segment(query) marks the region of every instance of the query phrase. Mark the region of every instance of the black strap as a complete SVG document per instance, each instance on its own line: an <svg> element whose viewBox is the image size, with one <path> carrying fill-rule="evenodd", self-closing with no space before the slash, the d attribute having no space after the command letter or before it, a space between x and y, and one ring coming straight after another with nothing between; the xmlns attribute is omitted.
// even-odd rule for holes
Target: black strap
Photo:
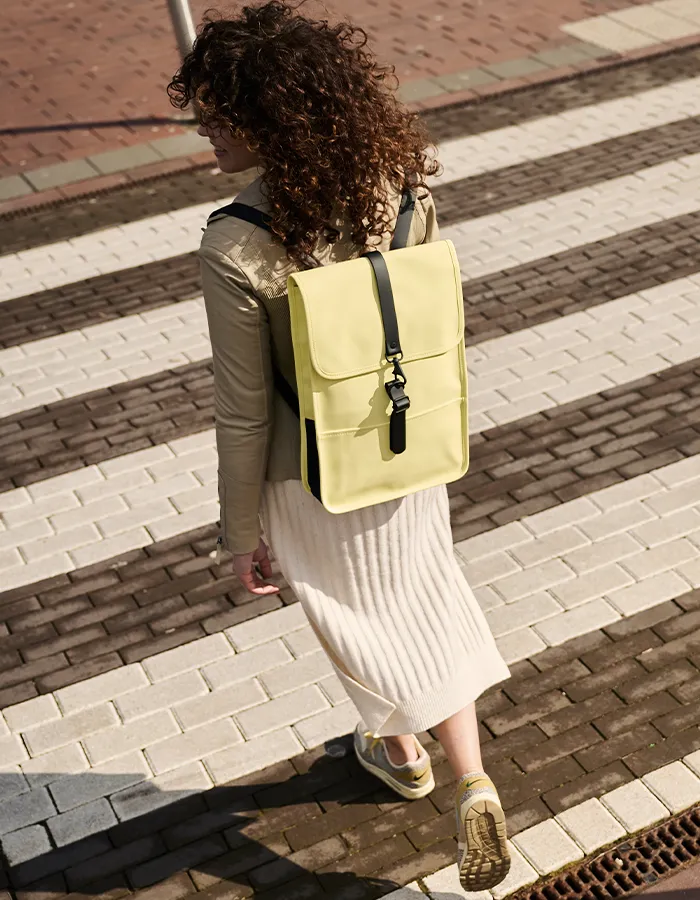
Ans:
<svg viewBox="0 0 700 900"><path fill-rule="evenodd" d="M401 249L406 248L416 203L416 192L407 189L403 194L400 203L398 216L392 241L390 246L390 250Z"/></svg>
<svg viewBox="0 0 700 900"><path fill-rule="evenodd" d="M246 221L271 233L271 217L266 213L260 209L240 203L234 201L226 206L220 208L214 211L209 217L208 221L214 217L220 215L226 215Z"/></svg>
<svg viewBox="0 0 700 900"><path fill-rule="evenodd" d="M378 251L370 251L365 256L372 266L376 280L381 314L383 323L385 342L385 355L387 359L402 354L394 298L388 269L382 254Z"/></svg>

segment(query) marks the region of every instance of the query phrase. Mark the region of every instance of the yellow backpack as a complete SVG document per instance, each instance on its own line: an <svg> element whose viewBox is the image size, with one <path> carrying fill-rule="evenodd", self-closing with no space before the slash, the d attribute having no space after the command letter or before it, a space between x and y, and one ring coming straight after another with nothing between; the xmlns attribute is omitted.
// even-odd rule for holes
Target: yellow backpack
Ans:
<svg viewBox="0 0 700 900"><path fill-rule="evenodd" d="M275 385L301 420L302 483L330 512L341 513L377 504L462 478L468 467L467 380L464 335L464 314L460 270L452 241L442 240L406 248L416 197L411 191L403 196L390 253L371 251L358 258L294 273L288 281L297 391L275 370ZM216 212L235 216L270 231L269 217L258 209L234 202Z"/></svg>

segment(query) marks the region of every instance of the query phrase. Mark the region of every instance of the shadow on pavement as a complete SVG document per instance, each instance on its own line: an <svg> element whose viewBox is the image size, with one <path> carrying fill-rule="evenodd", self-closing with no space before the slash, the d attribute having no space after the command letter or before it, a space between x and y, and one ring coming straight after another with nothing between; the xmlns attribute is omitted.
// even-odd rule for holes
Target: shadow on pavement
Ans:
<svg viewBox="0 0 700 900"><path fill-rule="evenodd" d="M0 128L0 136L9 135L34 134L53 132L65 132L88 129L98 129L118 128L129 126L139 126L195 123L196 119L192 115L184 114L179 116L178 115L158 117L159 116L128 119L97 121L73 122L65 122L43 125Z"/></svg>
<svg viewBox="0 0 700 900"><path fill-rule="evenodd" d="M34 772L20 794L22 776L0 773L0 817L6 886L21 892L22 899L77 891L89 897L125 887L138 891L188 873L198 892L225 883L242 887L230 897L251 897L250 884L266 900L305 900L329 895L337 900L373 900L402 886L380 871L400 862L402 852L390 854L381 843L401 834L401 825L387 823L384 833L363 836L362 824L407 804L362 769L351 752L351 735L332 741L335 753L342 746L343 758L322 753L304 774L291 775L289 762L270 769L271 782L260 772L230 784L203 791L183 783L182 790L161 791L137 773L56 775ZM418 853L403 835L399 840L405 858ZM349 843L340 837L340 832L350 833Z"/></svg>

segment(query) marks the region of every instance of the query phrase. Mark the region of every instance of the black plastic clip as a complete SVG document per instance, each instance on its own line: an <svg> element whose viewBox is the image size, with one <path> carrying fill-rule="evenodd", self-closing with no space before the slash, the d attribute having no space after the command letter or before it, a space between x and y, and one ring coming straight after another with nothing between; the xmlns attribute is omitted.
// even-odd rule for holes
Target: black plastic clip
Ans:
<svg viewBox="0 0 700 900"><path fill-rule="evenodd" d="M406 412L410 407L410 400L404 390L407 380L397 357L391 360L393 367L394 379L385 384L385 388L392 403L392 411L390 419L390 449L395 455L404 452L406 448Z"/></svg>

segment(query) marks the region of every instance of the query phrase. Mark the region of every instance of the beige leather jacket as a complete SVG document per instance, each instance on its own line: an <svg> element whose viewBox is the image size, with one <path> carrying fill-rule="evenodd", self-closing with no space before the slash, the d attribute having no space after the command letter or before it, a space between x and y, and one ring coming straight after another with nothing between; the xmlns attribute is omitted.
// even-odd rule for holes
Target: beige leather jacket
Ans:
<svg viewBox="0 0 700 900"><path fill-rule="evenodd" d="M219 460L219 492L223 545L237 555L255 550L260 537L259 512L264 481L300 479L300 432L298 420L274 388L272 360L293 388L296 384L286 283L288 275L296 270L283 248L271 234L244 221L224 215L213 216L205 229L199 252L203 290L213 354L215 385L216 436ZM417 202L409 239L409 246L439 239L432 197ZM358 256L358 250L349 240L343 222L336 223L342 237L333 245L321 242L314 256L324 265ZM236 201L267 210L259 178L238 196ZM387 235L377 249L388 250L391 238ZM393 201L394 210L398 210L398 194Z"/></svg>

